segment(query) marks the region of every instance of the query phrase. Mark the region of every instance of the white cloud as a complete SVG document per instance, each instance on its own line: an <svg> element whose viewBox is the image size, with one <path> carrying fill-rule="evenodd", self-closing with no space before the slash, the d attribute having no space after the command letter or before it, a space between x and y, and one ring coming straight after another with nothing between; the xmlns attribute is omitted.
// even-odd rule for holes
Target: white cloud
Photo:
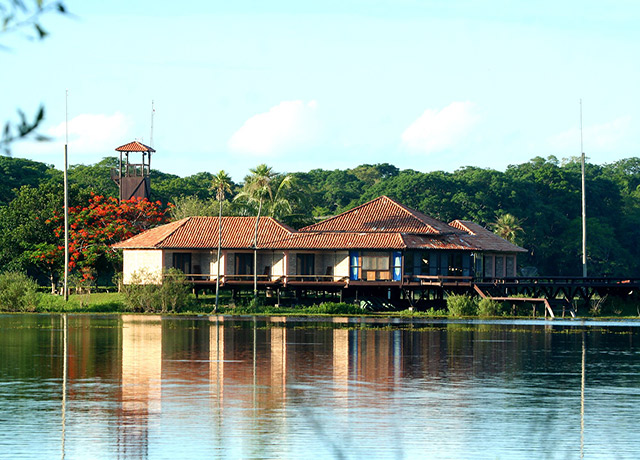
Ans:
<svg viewBox="0 0 640 460"><path fill-rule="evenodd" d="M428 109L403 132L401 138L403 143L409 150L430 153L445 150L459 143L478 119L474 112L474 104L468 102L454 102L440 110Z"/></svg>
<svg viewBox="0 0 640 460"><path fill-rule="evenodd" d="M632 118L629 116L623 116L608 122L597 125L586 126L583 130L583 142L585 151L605 151L610 152L615 151L629 147L632 143L630 138L633 134L632 125ZM579 150L580 142L580 131L578 127L564 132L554 136L549 139L549 144L554 150L563 151L575 152Z"/></svg>
<svg viewBox="0 0 640 460"><path fill-rule="evenodd" d="M130 141L130 131L133 123L130 117L116 111L113 115L97 114L81 114L68 121L69 148L80 154L87 154L98 153L111 154L116 147ZM48 135L58 140L64 141L65 135L65 122L47 130Z"/></svg>
<svg viewBox="0 0 640 460"><path fill-rule="evenodd" d="M306 103L300 100L284 101L273 107L267 112L255 115L248 119L241 128L236 131L228 141L228 145L231 150L239 152L258 155L265 154L275 154L293 150L310 144L317 138L319 127L316 110L318 104L315 100Z"/></svg>

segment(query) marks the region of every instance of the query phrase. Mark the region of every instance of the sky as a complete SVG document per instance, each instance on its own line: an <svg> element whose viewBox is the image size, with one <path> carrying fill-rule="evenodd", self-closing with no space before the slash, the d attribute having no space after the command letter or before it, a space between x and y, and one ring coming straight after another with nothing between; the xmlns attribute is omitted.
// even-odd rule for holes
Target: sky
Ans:
<svg viewBox="0 0 640 460"><path fill-rule="evenodd" d="M255 166L264 162L280 173L354 167L361 164L387 163L424 172L474 166L504 170L508 165L527 162L536 156L566 158L581 155L581 100L583 149L590 163L602 164L640 155L640 58L640 3L635 0L588 1L452 0L447 1L387 0L260 1L256 0L170 2L117 0L107 2L66 0L69 17L49 13L40 20L50 34L44 41L26 39L24 31L0 34L0 72L4 89L0 106L0 121L15 119L18 107L31 115L43 103L47 115L40 131L52 137L50 143L20 142L12 146L13 156L45 162L62 169L67 113L69 164L92 164L117 153L113 149L134 140L154 145L153 168L182 176L224 169L238 182Z"/></svg>

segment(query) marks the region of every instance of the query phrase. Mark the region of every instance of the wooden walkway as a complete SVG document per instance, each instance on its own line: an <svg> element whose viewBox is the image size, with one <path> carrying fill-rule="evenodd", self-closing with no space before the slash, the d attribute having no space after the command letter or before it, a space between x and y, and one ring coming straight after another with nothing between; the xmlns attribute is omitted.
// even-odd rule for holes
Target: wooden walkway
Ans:
<svg viewBox="0 0 640 460"><path fill-rule="evenodd" d="M461 294L478 295L498 301L506 301L515 303L526 302L536 305L542 304L546 315L553 317L568 314L575 316L574 302L587 306L594 297L603 298L607 296L640 298L640 278L568 277L527 277L480 279L458 276L428 276L406 277L399 281L384 280L354 281L345 277L319 276L292 276L272 277L263 275L258 277L258 290L276 291L277 296L282 292L294 292L297 297L310 293L325 293L343 298L364 296L379 297L389 300L416 299L420 301L437 299L444 300L449 294ZM221 280L221 288L240 292L253 289L253 276L249 275L236 276L222 275ZM210 275L188 275L196 291L215 288L216 282Z"/></svg>

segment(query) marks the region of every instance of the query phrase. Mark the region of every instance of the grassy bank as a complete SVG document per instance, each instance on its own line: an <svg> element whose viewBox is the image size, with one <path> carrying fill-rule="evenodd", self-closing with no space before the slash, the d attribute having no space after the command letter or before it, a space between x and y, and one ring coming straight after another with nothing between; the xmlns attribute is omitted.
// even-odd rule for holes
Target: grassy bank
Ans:
<svg viewBox="0 0 640 460"><path fill-rule="evenodd" d="M323 302L313 305L278 306L258 304L238 305L232 303L229 296L223 296L216 314L231 315L303 315L326 316L346 315L361 316L366 315L402 317L514 318L533 318L532 310L527 305L519 306L514 311L513 306L496 302L492 303L471 298L462 299L454 297L450 298L446 309L409 310L374 312L350 303ZM49 313L155 313L182 315L214 314L215 295L203 295L197 298L189 294L186 304L174 309L150 308L144 312L129 305L125 294L115 292L111 293L100 292L88 294L72 294L66 303L61 296L41 293L37 295L37 302L29 308L14 309L0 308L0 311L15 311ZM638 318L639 303L632 301L626 302L621 299L609 299L604 302L598 302L596 308L580 310L580 317L621 318ZM545 313L538 308L537 318Z"/></svg>
<svg viewBox="0 0 640 460"><path fill-rule="evenodd" d="M37 284L21 273L0 273L0 312L58 312L99 313L223 314L284 315L375 315L417 317L482 317L486 318L507 317L522 317L527 318L544 316L544 308L525 302L506 303L465 295L450 295L441 309L430 308L425 311L412 310L375 312L365 308L372 303L342 303L318 301L312 305L275 306L273 298L259 297L256 302L252 297L233 300L228 292L221 293L219 309L215 310L215 296L210 294L195 297L183 276L167 277L162 285L146 284L123 285L120 292L98 292L73 294L67 302L60 296L39 292ZM579 311L581 317L640 317L640 301L636 298L603 298L592 301L591 305L582 307Z"/></svg>

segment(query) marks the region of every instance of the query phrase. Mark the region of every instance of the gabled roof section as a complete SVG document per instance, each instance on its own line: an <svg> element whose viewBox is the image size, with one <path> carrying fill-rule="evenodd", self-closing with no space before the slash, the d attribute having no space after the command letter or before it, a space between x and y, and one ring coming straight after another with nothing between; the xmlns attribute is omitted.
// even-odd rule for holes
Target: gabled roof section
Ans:
<svg viewBox="0 0 640 460"><path fill-rule="evenodd" d="M115 151L126 152L156 152L152 147L148 146L137 141L134 141L116 148Z"/></svg>
<svg viewBox="0 0 640 460"><path fill-rule="evenodd" d="M509 252L527 252L527 250L512 243L504 239L496 234L476 223L470 221L460 220L455 220L448 225L461 230L469 234L463 238L480 250L486 251Z"/></svg>
<svg viewBox="0 0 640 460"><path fill-rule="evenodd" d="M118 249L130 249L134 248L139 249L147 249L156 248L168 237L175 232L191 218L186 218L150 229L143 232L128 239L115 244L111 247Z"/></svg>
<svg viewBox="0 0 640 460"><path fill-rule="evenodd" d="M115 249L209 249L217 247L218 241L218 217L188 217L147 231L115 245ZM222 247L234 249L249 249L253 247L254 232L256 217L222 217ZM271 248L274 241L286 240L296 231L270 217L261 217L259 221L258 236L258 248Z"/></svg>
<svg viewBox="0 0 640 460"><path fill-rule="evenodd" d="M301 229L300 232L337 232L360 233L402 233L436 235L452 233L460 233L460 231L444 223L415 210L409 208L386 196L382 196L364 204L338 215Z"/></svg>

